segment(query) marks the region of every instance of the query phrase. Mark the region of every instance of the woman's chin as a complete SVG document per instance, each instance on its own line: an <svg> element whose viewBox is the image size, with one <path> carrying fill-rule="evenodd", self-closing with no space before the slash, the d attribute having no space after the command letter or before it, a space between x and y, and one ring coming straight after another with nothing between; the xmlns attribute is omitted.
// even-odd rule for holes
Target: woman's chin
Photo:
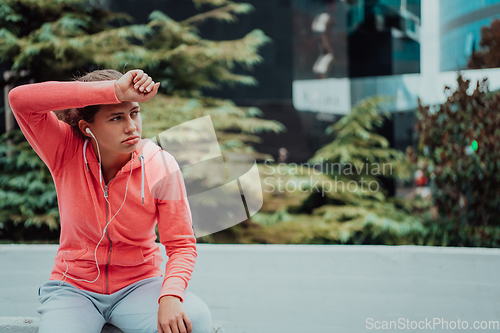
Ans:
<svg viewBox="0 0 500 333"><path fill-rule="evenodd" d="M121 144L121 148L120 146L119 151L125 154L128 154L136 150L137 148L137 144L126 145L122 143Z"/></svg>

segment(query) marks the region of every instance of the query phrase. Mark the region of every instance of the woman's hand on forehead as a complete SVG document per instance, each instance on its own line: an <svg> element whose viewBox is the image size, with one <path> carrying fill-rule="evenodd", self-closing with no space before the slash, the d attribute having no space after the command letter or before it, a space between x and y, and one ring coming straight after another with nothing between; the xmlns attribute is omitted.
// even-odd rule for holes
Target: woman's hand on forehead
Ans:
<svg viewBox="0 0 500 333"><path fill-rule="evenodd" d="M130 70L119 79L120 80L115 81L115 93L118 99L122 102L145 102L157 93L160 83L155 83L150 76L149 76L141 70Z"/></svg>

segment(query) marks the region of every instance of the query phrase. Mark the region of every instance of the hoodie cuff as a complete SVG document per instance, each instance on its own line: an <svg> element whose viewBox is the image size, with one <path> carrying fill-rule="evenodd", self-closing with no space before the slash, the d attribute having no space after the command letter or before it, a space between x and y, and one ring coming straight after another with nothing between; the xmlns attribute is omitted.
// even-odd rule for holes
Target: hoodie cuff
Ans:
<svg viewBox="0 0 500 333"><path fill-rule="evenodd" d="M160 301L161 297L169 295L178 297L181 301L183 303L184 290L187 288L186 284L184 280L178 277L171 277L164 280L163 283L160 295L158 299L158 304Z"/></svg>

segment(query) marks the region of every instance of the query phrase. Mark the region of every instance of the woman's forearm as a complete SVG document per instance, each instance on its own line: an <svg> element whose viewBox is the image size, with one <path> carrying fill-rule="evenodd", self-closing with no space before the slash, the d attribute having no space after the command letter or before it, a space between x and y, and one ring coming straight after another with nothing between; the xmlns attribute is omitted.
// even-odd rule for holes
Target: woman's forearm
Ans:
<svg viewBox="0 0 500 333"><path fill-rule="evenodd" d="M54 81L49 81L40 83L28 84L15 87L9 94L9 102L13 112L21 113L46 112L74 108L78 108L90 105L121 103L115 94L114 81L83 82L75 81L62 82Z"/></svg>

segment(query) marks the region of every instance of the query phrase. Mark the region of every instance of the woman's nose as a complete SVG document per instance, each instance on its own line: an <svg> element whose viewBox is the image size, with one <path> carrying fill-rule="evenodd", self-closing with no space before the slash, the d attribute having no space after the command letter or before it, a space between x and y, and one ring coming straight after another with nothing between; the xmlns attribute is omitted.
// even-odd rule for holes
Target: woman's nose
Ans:
<svg viewBox="0 0 500 333"><path fill-rule="evenodd" d="M128 132L132 132L136 130L136 125L132 119L130 118L128 118L125 128L125 131Z"/></svg>

